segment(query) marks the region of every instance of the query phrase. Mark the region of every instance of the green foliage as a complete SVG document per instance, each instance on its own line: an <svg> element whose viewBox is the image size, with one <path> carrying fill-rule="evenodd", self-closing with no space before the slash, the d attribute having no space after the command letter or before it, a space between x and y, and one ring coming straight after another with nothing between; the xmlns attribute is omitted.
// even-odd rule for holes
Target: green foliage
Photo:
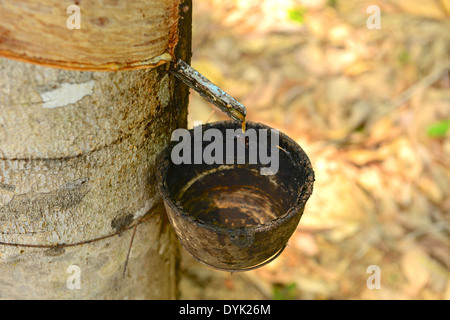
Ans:
<svg viewBox="0 0 450 320"><path fill-rule="evenodd" d="M327 3L327 5L331 7L336 8L337 4L337 0L328 0Z"/></svg>
<svg viewBox="0 0 450 320"><path fill-rule="evenodd" d="M275 300L292 300L297 298L297 286L295 282L293 282L286 285L276 284L273 287L273 296Z"/></svg>
<svg viewBox="0 0 450 320"><path fill-rule="evenodd" d="M438 121L429 125L427 129L427 133L429 137L434 138L441 138L445 137L450 127L450 119L446 119L448 120L444 120Z"/></svg>
<svg viewBox="0 0 450 320"><path fill-rule="evenodd" d="M411 56L409 52L405 49L399 53L398 58L399 63L403 66L404 66L410 62L411 58Z"/></svg>
<svg viewBox="0 0 450 320"><path fill-rule="evenodd" d="M288 16L289 20L293 21L297 23L302 24L304 23L304 19L306 11L306 9L301 7L295 7L297 8L289 9L288 12Z"/></svg>

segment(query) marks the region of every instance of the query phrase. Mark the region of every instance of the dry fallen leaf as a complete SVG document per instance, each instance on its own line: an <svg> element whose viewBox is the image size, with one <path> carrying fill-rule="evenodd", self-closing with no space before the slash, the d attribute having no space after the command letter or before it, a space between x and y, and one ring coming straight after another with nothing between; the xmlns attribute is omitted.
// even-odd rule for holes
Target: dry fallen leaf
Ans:
<svg viewBox="0 0 450 320"><path fill-rule="evenodd" d="M428 256L423 250L418 247L413 247L404 253L401 260L401 263L404 276L407 278L409 285L406 289L406 293L412 297L415 297L425 286L428 282L431 274L429 270L426 265L429 260Z"/></svg>
<svg viewBox="0 0 450 320"><path fill-rule="evenodd" d="M194 12L193 63L199 62L200 68L223 85L223 89L237 95L248 108L248 119L266 123L288 134L303 147L312 161L316 176L313 195L308 202L299 227L282 255L269 265L255 271L252 278L232 276L233 291L223 285L223 273L210 270L204 274L193 266L183 277L191 287L182 286L185 293L192 289L193 297L236 297L241 289L256 289L264 299L272 299L274 284L296 284L299 298L450 299L450 283L446 274L449 264L446 220L450 209L450 137L431 139L426 132L430 124L450 117L449 98L450 77L447 71L435 76L433 69L448 60L448 20L450 9L450 0L412 1L389 0L378 3L382 11L381 30L369 30L366 26L368 1L364 0L346 1L323 1L215 0L197 0ZM365 268L371 264L379 264L382 271L382 290L365 289ZM190 117L207 118L212 108L206 104L190 104ZM213 116L224 120L218 111Z"/></svg>
<svg viewBox="0 0 450 320"><path fill-rule="evenodd" d="M414 0L404 1L396 0L392 2L394 2L405 12L412 15L435 19L446 19L446 14L439 5L439 1L432 1ZM442 1L443 4L446 4L446 1Z"/></svg>
<svg viewBox="0 0 450 320"><path fill-rule="evenodd" d="M310 233L301 232L297 231L293 236L292 241L292 245L299 250L309 256L314 256L318 254L319 250L317 243L315 240L314 236Z"/></svg>

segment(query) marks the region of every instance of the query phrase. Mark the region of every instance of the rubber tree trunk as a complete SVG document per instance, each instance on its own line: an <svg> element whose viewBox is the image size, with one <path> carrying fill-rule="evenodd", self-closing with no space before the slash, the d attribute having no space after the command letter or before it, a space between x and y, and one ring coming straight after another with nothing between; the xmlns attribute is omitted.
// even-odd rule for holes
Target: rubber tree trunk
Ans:
<svg viewBox="0 0 450 320"><path fill-rule="evenodd" d="M66 29L66 8L74 2L50 1L2 1L0 5L0 67L0 299L173 299L177 297L178 245L167 219L155 183L155 161L158 154L169 141L173 129L186 126L188 91L167 72L167 60L178 58L190 61L191 1L133 1L133 8L121 8L122 1L91 1L85 10L81 1L81 30ZM34 19L36 31L29 29L28 33L45 31L55 34L53 46L38 38L27 38L22 26L32 22L26 19ZM145 33L148 40L140 46L132 30ZM114 28L128 33L129 38L120 38ZM53 20L37 19L42 14L52 14ZM133 234L134 238L126 270L125 265ZM13 18L20 14L24 15L20 23ZM118 54L111 46L120 47L122 54ZM71 34L81 39L69 41ZM45 25L47 20L59 26Z"/></svg>

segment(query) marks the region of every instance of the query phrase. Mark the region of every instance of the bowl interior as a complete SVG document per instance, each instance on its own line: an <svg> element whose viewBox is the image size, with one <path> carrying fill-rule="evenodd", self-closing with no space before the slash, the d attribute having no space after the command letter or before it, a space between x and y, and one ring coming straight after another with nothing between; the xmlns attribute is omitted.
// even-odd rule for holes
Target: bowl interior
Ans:
<svg viewBox="0 0 450 320"><path fill-rule="evenodd" d="M235 161L231 164L226 164L226 143L223 144L223 152L224 162L211 164L194 164L194 154L191 155L191 164L175 164L170 160L166 178L166 184L173 202L183 208L185 214L190 216L195 220L201 223L230 229L263 225L278 218L285 216L294 205L298 203L301 190L305 182L307 172L303 166L303 154L299 154L295 144L285 136L280 134L275 154L271 154L274 147L266 153L277 157L278 167L276 174L266 175L261 175L261 169L268 166L260 163L249 163L249 153L251 148L247 142L246 147L246 163L237 165L237 142L234 149ZM213 126L225 133L226 128L240 128L238 123L230 122ZM195 148L193 140L191 146L197 152L202 152L211 142L202 142L201 148ZM261 128L260 124L247 123L248 130ZM209 125L205 125L202 130L210 129ZM271 144L267 143L266 148L271 149ZM262 147L258 142L257 151ZM195 134L190 130L191 135Z"/></svg>

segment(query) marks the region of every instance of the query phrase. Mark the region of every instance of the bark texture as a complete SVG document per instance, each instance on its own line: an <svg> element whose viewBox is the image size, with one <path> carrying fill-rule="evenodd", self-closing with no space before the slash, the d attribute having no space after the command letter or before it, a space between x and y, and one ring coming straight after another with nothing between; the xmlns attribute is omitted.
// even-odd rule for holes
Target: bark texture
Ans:
<svg viewBox="0 0 450 320"><path fill-rule="evenodd" d="M164 63L166 59L163 53L168 53L173 56L178 37L178 11L181 0L136 0L132 1L112 0L96 0L84 1L62 0L2 0L0 14L0 55L37 63L72 69L112 70L143 67ZM68 29L73 21L79 21L80 29ZM79 19L75 20L74 13L71 6L76 6L79 10Z"/></svg>
<svg viewBox="0 0 450 320"><path fill-rule="evenodd" d="M155 183L155 160L162 148L166 146L174 129L186 126L188 91L169 74L165 65L150 69L110 72L65 70L0 58L0 243L0 295L1 299L171 299L177 297L178 246L165 214ZM175 56L190 61L190 1L181 3L180 38L173 50ZM123 277L124 266L134 227L141 217L141 222L137 227L127 270ZM73 264L79 271L81 285L80 289L70 288L74 274ZM7 243L46 246L60 244L79 245L51 248L4 245ZM87 241L113 235L94 242ZM170 51L167 42L163 51ZM153 13L150 5L148 12Z"/></svg>

